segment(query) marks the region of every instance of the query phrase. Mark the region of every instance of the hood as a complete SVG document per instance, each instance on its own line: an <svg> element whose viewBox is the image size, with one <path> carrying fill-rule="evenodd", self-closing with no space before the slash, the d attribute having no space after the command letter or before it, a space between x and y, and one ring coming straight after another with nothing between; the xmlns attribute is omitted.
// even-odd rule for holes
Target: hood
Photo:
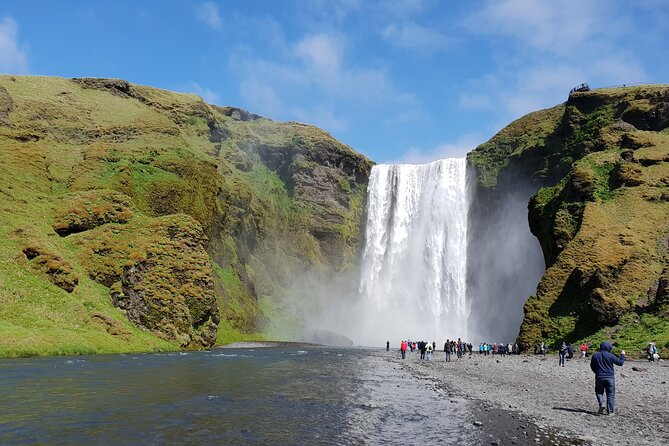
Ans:
<svg viewBox="0 0 669 446"><path fill-rule="evenodd" d="M609 352L612 350L612 346L610 343L606 342L601 342L600 346L600 350L604 350Z"/></svg>

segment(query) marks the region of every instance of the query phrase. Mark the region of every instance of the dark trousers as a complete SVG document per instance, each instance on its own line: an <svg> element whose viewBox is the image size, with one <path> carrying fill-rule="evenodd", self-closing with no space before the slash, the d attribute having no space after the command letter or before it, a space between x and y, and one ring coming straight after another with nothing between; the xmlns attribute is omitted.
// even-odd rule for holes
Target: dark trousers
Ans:
<svg viewBox="0 0 669 446"><path fill-rule="evenodd" d="M559 353L559 365L564 366L565 362L565 353Z"/></svg>
<svg viewBox="0 0 669 446"><path fill-rule="evenodd" d="M445 352L445 357L447 362L450 362L451 360L451 353L449 352Z"/></svg>
<svg viewBox="0 0 669 446"><path fill-rule="evenodd" d="M401 350L401 355L402 359L405 359L406 353L406 351L405 350Z"/></svg>
<svg viewBox="0 0 669 446"><path fill-rule="evenodd" d="M604 393L606 393L606 405L608 414L614 413L615 395L615 383L614 378L596 378L595 385L595 390L598 403L600 407L604 407Z"/></svg>

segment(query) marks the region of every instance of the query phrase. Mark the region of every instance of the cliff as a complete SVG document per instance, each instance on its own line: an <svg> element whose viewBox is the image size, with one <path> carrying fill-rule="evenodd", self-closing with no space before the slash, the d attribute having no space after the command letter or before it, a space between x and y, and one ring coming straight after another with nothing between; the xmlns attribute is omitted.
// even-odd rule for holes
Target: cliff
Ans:
<svg viewBox="0 0 669 446"><path fill-rule="evenodd" d="M618 347L640 352L648 341L657 341L659 348L669 348L669 297L667 287L669 280L669 86L647 85L571 94L565 104L530 114L514 122L469 154L468 159L478 175L477 192L484 197L498 197L510 194L521 185L532 194L528 204L529 227L540 243L546 267L535 293L526 300L518 341L533 344L545 339L555 346L562 342L594 342L610 338ZM493 200L483 201L494 207Z"/></svg>
<svg viewBox="0 0 669 446"><path fill-rule="evenodd" d="M353 270L360 240L360 228L370 161L317 128L299 123L278 123L236 108L208 105L198 97L130 84L122 80L0 76L0 355L58 354L204 348L226 341L262 337L283 322L290 332L299 322L286 300L296 276L305 272L327 278Z"/></svg>

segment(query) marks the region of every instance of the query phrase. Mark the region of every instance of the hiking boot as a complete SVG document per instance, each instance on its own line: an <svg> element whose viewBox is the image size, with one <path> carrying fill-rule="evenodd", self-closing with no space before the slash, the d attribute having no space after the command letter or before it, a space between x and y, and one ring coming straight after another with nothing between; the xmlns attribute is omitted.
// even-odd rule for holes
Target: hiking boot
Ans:
<svg viewBox="0 0 669 446"><path fill-rule="evenodd" d="M598 411L598 415L603 415L605 413L606 407L602 406L600 406Z"/></svg>

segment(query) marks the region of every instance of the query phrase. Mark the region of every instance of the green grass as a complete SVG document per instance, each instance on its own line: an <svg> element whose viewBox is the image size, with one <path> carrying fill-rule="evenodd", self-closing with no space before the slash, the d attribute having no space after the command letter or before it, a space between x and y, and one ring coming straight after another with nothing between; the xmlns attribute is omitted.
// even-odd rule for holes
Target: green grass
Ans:
<svg viewBox="0 0 669 446"><path fill-rule="evenodd" d="M108 92L109 80L87 85L60 78L0 76L0 84L12 97L11 126L0 126L0 258L6 259L0 266L0 355L62 354L170 350L178 347L136 327L111 302L110 289L88 278L92 267L117 271L129 262L143 259L144 241L132 239L162 216L184 213L199 221L209 238L210 260L219 262L213 278L221 294L217 296L222 316L216 342L263 338L265 328L284 324L287 311L279 306L285 291L278 278L291 276L293 271L315 268L324 273L342 265L330 266L313 231L328 230L339 237L343 268L350 268L356 253L365 187L343 178L331 180L351 197L349 207L335 210L343 217L344 224L320 223L317 217L333 213L329 207L295 199L291 184L263 164L252 149L257 144L293 152L296 169L312 169L323 155L341 154L355 158L363 169L371 163L314 126L263 119L244 121L226 115L225 110L204 104L198 97L133 85L129 86L132 97ZM128 195L134 216L127 222L130 232L116 226L61 238L53 230L54 219L66 193L105 189ZM40 245L69 264L80 282L71 294L56 287L30 265L21 252L23 244ZM93 265L86 250L92 245L99 248L120 246L127 257L110 255L106 262ZM111 318L128 336L114 336L90 318L95 312ZM248 276L265 297L262 306L240 276ZM224 130L225 137L219 145L210 141L210 125ZM101 205L93 201L88 207L73 206L74 218L81 211ZM18 142L27 136L35 141Z"/></svg>
<svg viewBox="0 0 669 446"><path fill-rule="evenodd" d="M598 346L601 341L611 341L617 351L625 350L630 357L637 358L645 358L645 349L649 342L655 342L661 356L666 359L669 359L669 320L652 314L645 313L638 315L635 313L631 313L622 320L617 329L612 330L606 327L586 339L589 345Z"/></svg>

